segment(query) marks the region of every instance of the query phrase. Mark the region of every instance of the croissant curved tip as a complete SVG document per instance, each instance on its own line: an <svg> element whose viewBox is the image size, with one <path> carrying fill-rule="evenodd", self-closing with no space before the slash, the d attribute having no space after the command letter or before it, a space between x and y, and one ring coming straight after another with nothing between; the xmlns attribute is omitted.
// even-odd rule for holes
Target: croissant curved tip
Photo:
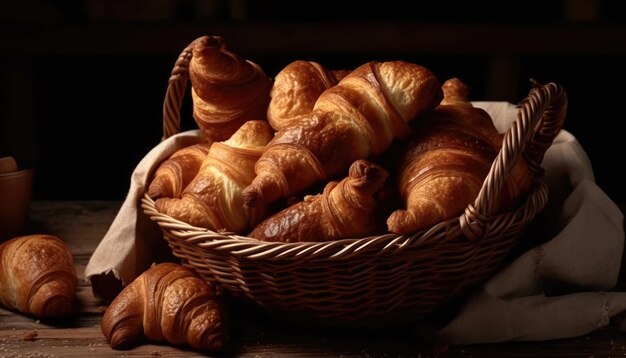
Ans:
<svg viewBox="0 0 626 358"><path fill-rule="evenodd" d="M196 348L202 351L211 352L216 352L228 350L227 349L229 339L222 331L222 326L218 323L214 328L207 332L205 334L202 338L200 343Z"/></svg>
<svg viewBox="0 0 626 358"><path fill-rule="evenodd" d="M469 94L470 90L468 85L467 85L457 77L453 77L445 81L441 88L443 95L442 104L448 104L458 102L469 102Z"/></svg>
<svg viewBox="0 0 626 358"><path fill-rule="evenodd" d="M363 176L369 179L379 178L384 181L390 174L381 166L370 162L365 160L356 160L352 165L350 169L350 175L354 175L356 177Z"/></svg>
<svg viewBox="0 0 626 358"><path fill-rule="evenodd" d="M198 37L196 44L197 48L212 47L220 47L224 45L224 41L222 37L220 36L203 36L199 38Z"/></svg>
<svg viewBox="0 0 626 358"><path fill-rule="evenodd" d="M351 166L349 170L349 176L353 181L353 185L365 188L369 188L376 191L388 179L389 173L382 167L366 160L356 160Z"/></svg>
<svg viewBox="0 0 626 358"><path fill-rule="evenodd" d="M154 186L150 186L148 189L147 194L151 199L155 200L160 198L163 196L163 192L161 189Z"/></svg>
<svg viewBox="0 0 626 358"><path fill-rule="evenodd" d="M405 210L395 210L389 217L387 221L388 230L393 233L402 234L408 234L416 231L417 221L414 212Z"/></svg>
<svg viewBox="0 0 626 358"><path fill-rule="evenodd" d="M133 347L134 345L135 339L132 338L126 335L118 334L116 331L112 336L109 343L110 343L111 348L117 350L127 350Z"/></svg>
<svg viewBox="0 0 626 358"><path fill-rule="evenodd" d="M46 318L60 318L70 316L73 312L73 301L72 297L61 295L60 296L52 297L46 304L43 308L41 312L33 312L35 316Z"/></svg>

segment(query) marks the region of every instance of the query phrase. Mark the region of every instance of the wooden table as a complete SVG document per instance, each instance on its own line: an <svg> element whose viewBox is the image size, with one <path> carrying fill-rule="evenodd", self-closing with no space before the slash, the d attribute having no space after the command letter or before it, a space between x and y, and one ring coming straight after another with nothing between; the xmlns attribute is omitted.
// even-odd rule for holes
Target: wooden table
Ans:
<svg viewBox="0 0 626 358"><path fill-rule="evenodd" d="M74 255L80 282L77 295L78 313L65 321L47 322L24 316L0 307L0 357L197 357L204 356L190 349L173 347L163 344L143 344L131 350L119 351L111 349L100 330L100 320L107 303L94 298L90 285L84 279L84 269L90 257L120 208L122 202L92 201L74 201L52 202L33 202L31 209L31 225L30 232L56 235L68 243ZM544 342L531 342L447 347L431 342L418 342L409 330L388 330L381 332L342 331L295 327L273 321L253 308L234 306L231 333L235 339L234 350L225 355L241 357L425 357L446 356L479 357L607 357L626 356L626 334L611 328L606 328L581 337ZM36 332L35 340L24 340L26 336Z"/></svg>

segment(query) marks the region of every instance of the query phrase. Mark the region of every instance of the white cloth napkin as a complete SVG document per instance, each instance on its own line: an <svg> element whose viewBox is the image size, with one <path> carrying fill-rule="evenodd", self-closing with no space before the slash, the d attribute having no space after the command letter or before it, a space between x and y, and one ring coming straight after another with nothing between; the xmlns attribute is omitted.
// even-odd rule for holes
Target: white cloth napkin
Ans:
<svg viewBox="0 0 626 358"><path fill-rule="evenodd" d="M481 286L452 320L436 334L453 344L464 344L524 340L543 340L579 336L607 325L611 319L626 310L626 293L610 292L616 284L621 262L624 239L623 216L620 210L595 183L591 164L585 152L572 134L563 129L546 153L543 162L550 191L550 200L538 219L546 224L543 234L548 238L545 243L529 250ZM140 200L145 190L147 180L159 163L178 149L200 142L200 132L196 130L177 134L160 143L143 158L133 173L128 194L118 214L92 256L85 270L85 277L91 280L96 296L111 297L112 292L97 292L103 287L92 283L106 275L120 281L120 287L130 282L159 258L159 251L167 250L159 228L141 211ZM504 102L473 102L476 106L485 109L492 117L496 126L502 133L516 117L515 105Z"/></svg>

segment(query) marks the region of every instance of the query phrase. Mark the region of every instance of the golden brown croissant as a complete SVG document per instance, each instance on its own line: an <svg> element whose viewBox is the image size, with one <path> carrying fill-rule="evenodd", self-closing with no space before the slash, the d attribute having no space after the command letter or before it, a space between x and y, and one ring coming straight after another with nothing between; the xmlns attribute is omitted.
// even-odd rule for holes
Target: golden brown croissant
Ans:
<svg viewBox="0 0 626 358"><path fill-rule="evenodd" d="M175 152L167 159L159 165L149 186L147 194L153 199L157 199L162 197L175 198L180 197L181 193L197 174L202 163L208 152L210 147L210 143L200 143L179 149Z"/></svg>
<svg viewBox="0 0 626 358"><path fill-rule="evenodd" d="M245 123L229 140L222 142L214 142L204 160L198 173L183 192L180 199L162 198L157 200L155 204L158 211L194 226L206 228L216 231L224 230L239 233L246 232L263 219L266 214L264 205L253 208L244 206L241 192L254 179L254 165L261 154L263 149L273 136L273 132L267 121L253 120Z"/></svg>
<svg viewBox="0 0 626 358"><path fill-rule="evenodd" d="M278 131L255 166L256 178L244 191L244 202L250 206L271 202L300 193L314 185L345 174L349 166L356 160L377 156L387 150L394 139L410 134L409 122L420 114L433 108L441 101L441 84L434 74L424 67L403 61L370 62L359 67L346 76L339 84L324 91L317 101L312 112L302 118L295 124Z"/></svg>
<svg viewBox="0 0 626 358"><path fill-rule="evenodd" d="M113 349L127 349L132 347L142 335L151 341L159 342L165 341L175 345L188 345L200 351L214 351L221 350L226 342L226 330L223 310L216 298L215 288L199 277L190 269L178 264L170 263L161 263L152 266L122 290L105 311L101 321L101 330Z"/></svg>
<svg viewBox="0 0 626 358"><path fill-rule="evenodd" d="M398 188L406 206L406 210L398 210L392 213L387 221L389 231L402 234L412 233L461 214L468 205L475 200L494 160L502 144L502 135L498 133L488 113L481 109L473 106L467 97L468 87L456 77L445 82L443 86L444 98L436 109L422 118L414 130L414 134L404 149L400 160ZM503 193L496 208L503 208L514 203L530 187L532 177L521 159L514 167L504 186Z"/></svg>
<svg viewBox="0 0 626 358"><path fill-rule="evenodd" d="M271 216L263 221L248 235L259 240L289 242L324 241L368 236L385 231L384 214L384 207L385 194L382 189L389 175L383 167L364 160L357 160L350 167L349 176L338 182L333 180L326 185L322 194L305 196L304 200L289 207Z"/></svg>
<svg viewBox="0 0 626 358"><path fill-rule="evenodd" d="M297 121L300 116L310 113L313 109L315 103L323 91L335 85L340 81L335 77L335 73L343 78L346 74L342 72L336 72L330 71L317 62L311 61L298 60L289 64L276 75L270 94L271 99L268 107L267 118L273 129L277 131Z"/></svg>
<svg viewBox="0 0 626 358"><path fill-rule="evenodd" d="M271 82L264 72L256 63L244 59L232 52L228 51L222 38L218 36L206 36L196 40L193 46L192 55L189 67L189 73L192 85L193 115L204 139L209 142L227 140L246 120L265 120L271 86Z"/></svg>
<svg viewBox="0 0 626 358"><path fill-rule="evenodd" d="M69 316L73 311L73 306L77 285L77 277L72 254L66 244L60 239L54 236L37 234L17 237L0 244L0 302L7 307L16 309L24 313L43 318L60 317Z"/></svg>

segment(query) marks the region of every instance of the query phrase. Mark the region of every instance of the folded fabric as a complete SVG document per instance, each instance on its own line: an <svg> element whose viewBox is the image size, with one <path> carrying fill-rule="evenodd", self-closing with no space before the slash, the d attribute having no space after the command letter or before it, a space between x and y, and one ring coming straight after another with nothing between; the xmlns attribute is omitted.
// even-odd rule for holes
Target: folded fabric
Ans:
<svg viewBox="0 0 626 358"><path fill-rule="evenodd" d="M160 229L141 209L141 199L145 193L147 180L160 163L180 148L199 143L201 139L199 130L193 130L177 134L163 141L153 148L138 164L132 174L128 193L119 211L107 232L92 255L85 269L85 278L91 281L94 295L108 301L115 297L122 287L131 282L154 262L170 261L172 256Z"/></svg>
<svg viewBox="0 0 626 358"><path fill-rule="evenodd" d="M546 153L542 165L545 169L550 195L547 207L537 218L544 225L546 232L556 233L545 242L527 251L490 279L471 296L454 319L438 332L439 336L452 344L490 343L508 341L537 341L580 336L608 325L610 320L626 310L626 292L609 292L616 286L624 247L624 217L620 210L595 183L590 160L573 135L563 129ZM514 107L485 103L479 104L495 118L511 120L510 114L515 114ZM521 241L535 239L531 237L523 237Z"/></svg>

